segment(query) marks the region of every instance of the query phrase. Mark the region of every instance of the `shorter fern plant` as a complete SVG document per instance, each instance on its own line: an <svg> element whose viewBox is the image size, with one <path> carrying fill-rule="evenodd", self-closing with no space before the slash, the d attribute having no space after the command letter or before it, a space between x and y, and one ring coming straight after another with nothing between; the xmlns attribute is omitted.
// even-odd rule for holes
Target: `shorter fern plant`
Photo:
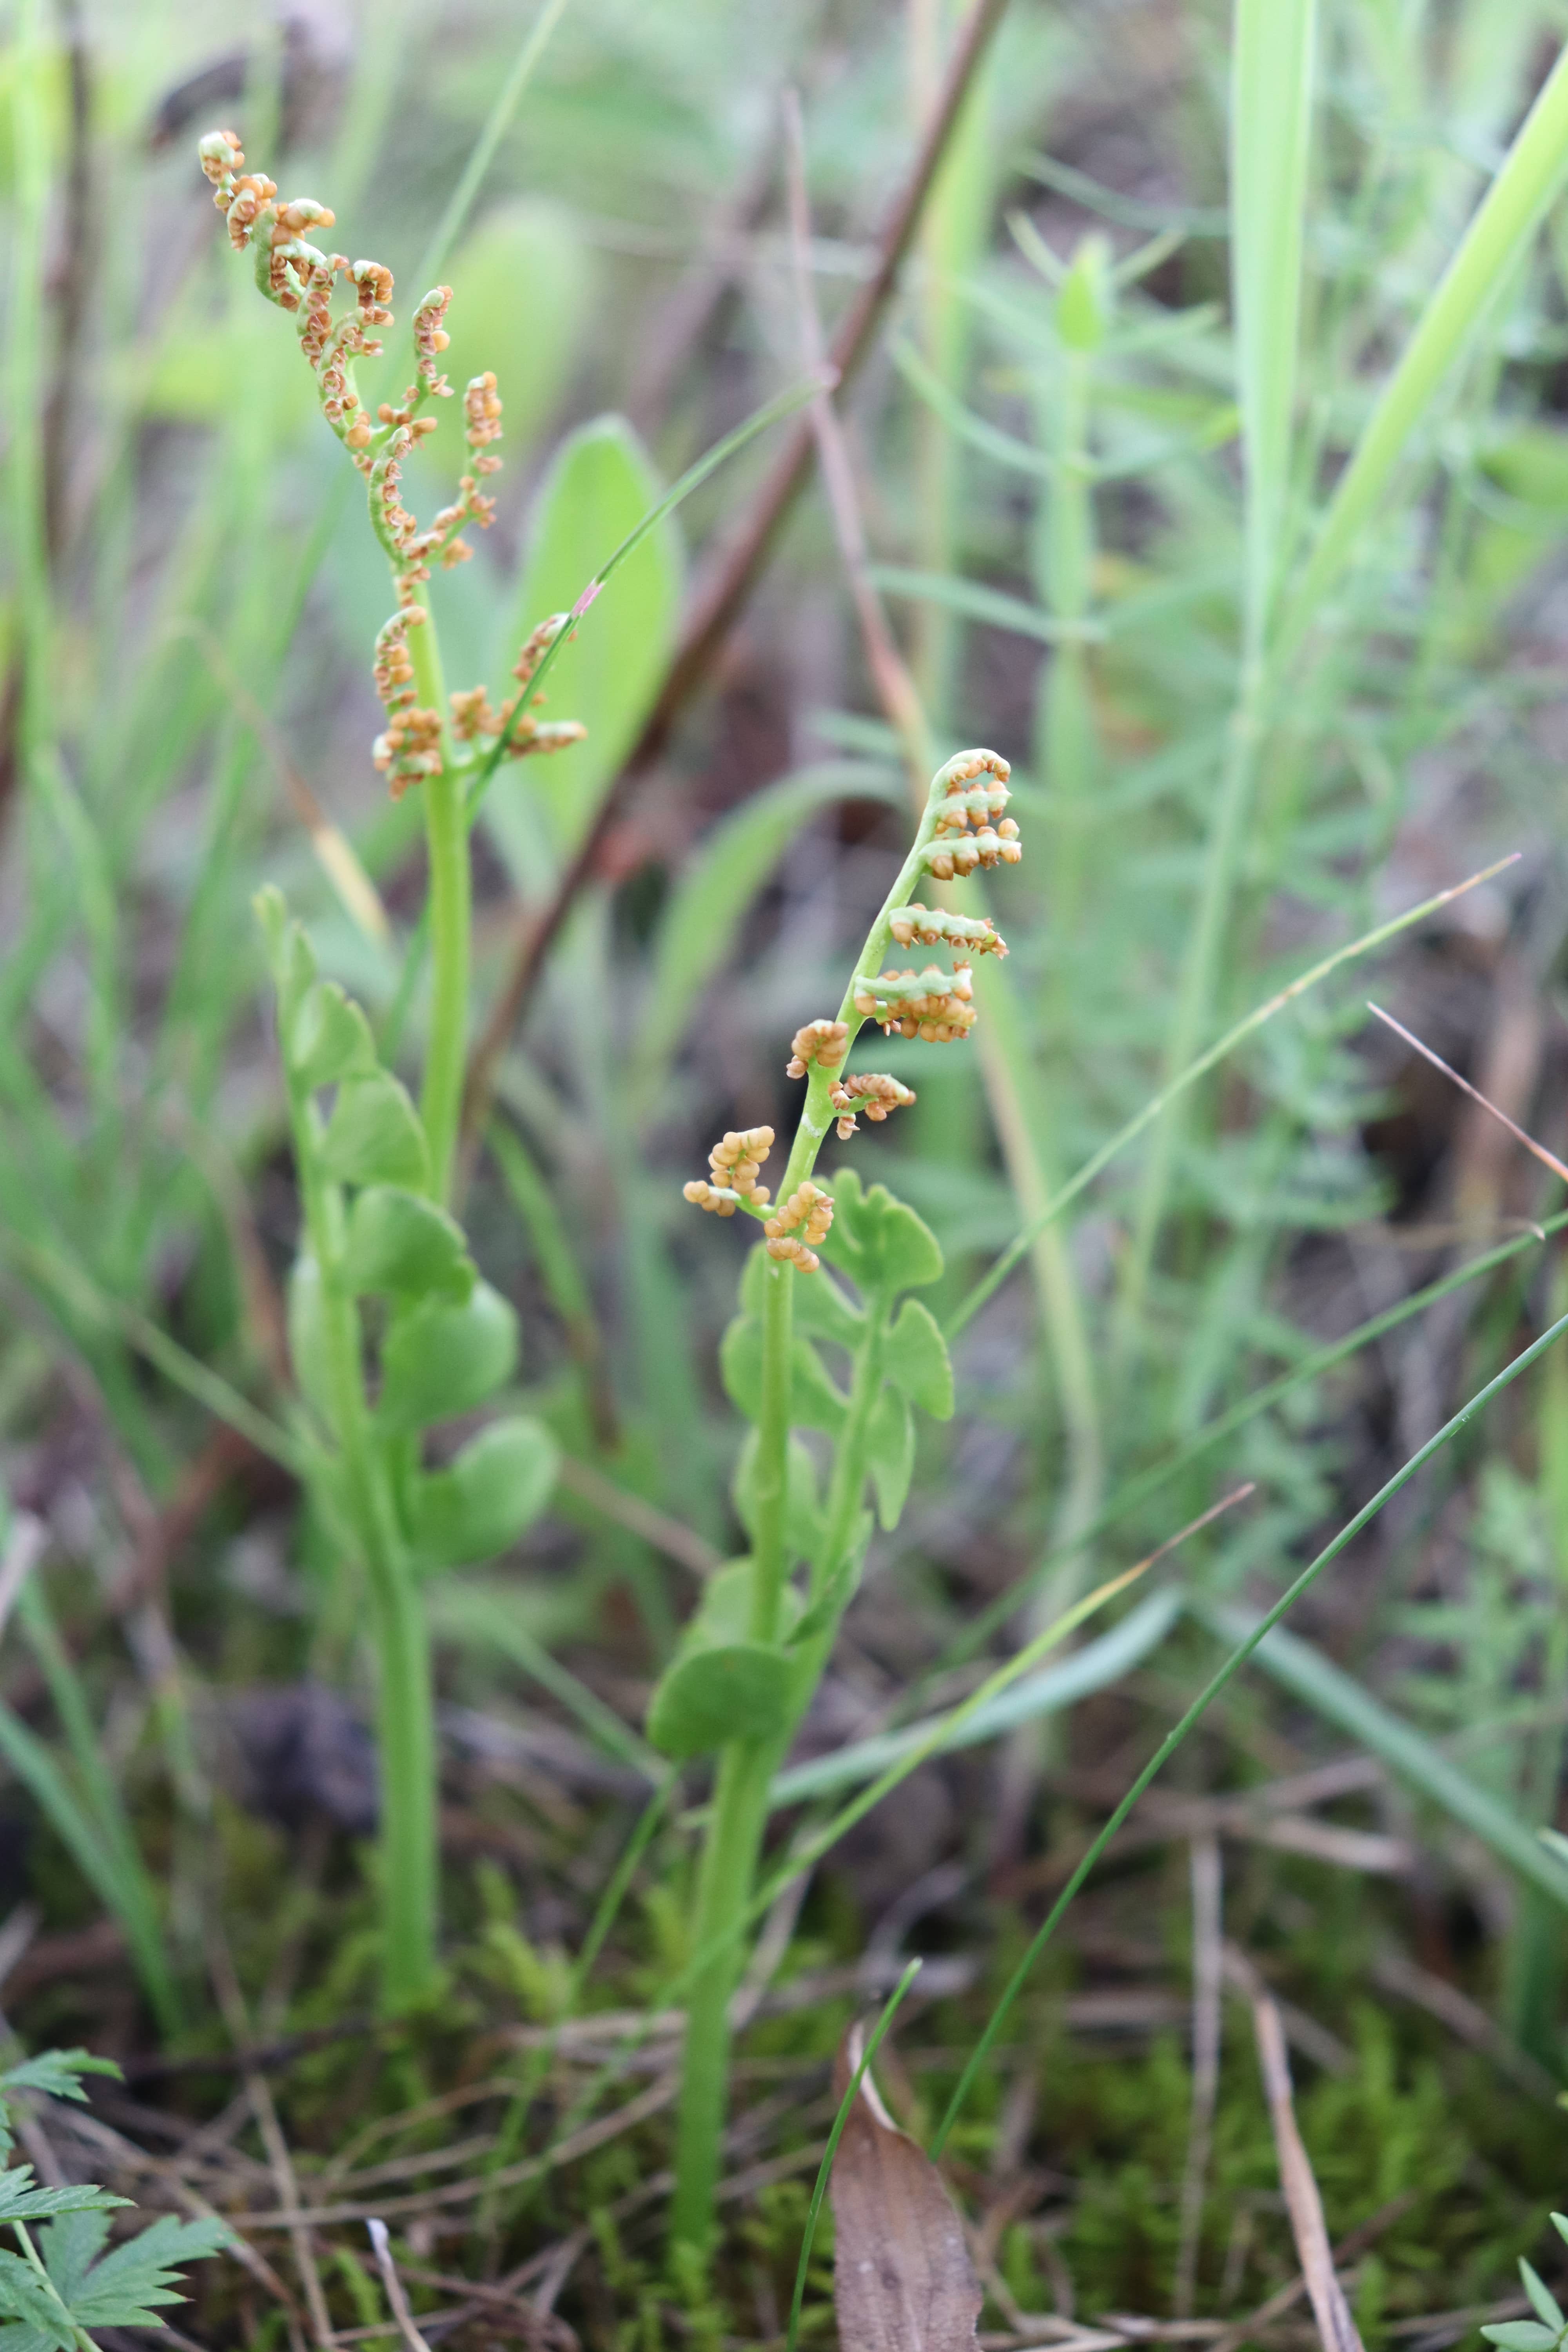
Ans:
<svg viewBox="0 0 1568 2352"><path fill-rule="evenodd" d="M806 1080L805 1098L776 1200L759 1180L775 1137L767 1126L726 1134L710 1154L710 1176L686 1184L686 1199L718 1216L751 1215L763 1231L742 1276L741 1312L721 1342L721 1371L730 1396L750 1423L734 1492L751 1554L714 1575L649 1706L648 1738L672 1759L716 1759L716 1785L700 1875L679 2107L672 2237L679 2268L708 2260L728 2084L731 2001L742 1970L772 1780L819 1683L858 1581L873 1523L867 1490L885 1529L897 1524L909 1491L914 1458L914 1407L943 1419L953 1411L952 1370L937 1321L911 1293L940 1278L943 1258L935 1238L912 1209L843 1171L827 1188L813 1172L829 1131L847 1141L861 1114L881 1122L914 1095L889 1073L847 1071L848 1053L864 1024L932 1044L962 1042L973 1025L973 959L1007 952L992 919L915 902L917 888L942 900L953 880L1022 856L1017 825L1006 814L1009 766L992 751L960 752L935 774L912 845L867 938L837 1015L807 1021L795 1034L787 1074ZM890 949L947 948L952 968L883 969ZM832 1448L826 1486L799 1431L819 1432ZM848 1385L837 1381L819 1349L842 1350Z"/></svg>
<svg viewBox="0 0 1568 2352"><path fill-rule="evenodd" d="M0 2215L21 2251L0 2250L0 2343L5 2352L97 2352L92 2329L162 2326L161 2309L184 2301L178 2265L218 2252L231 2241L226 2225L216 2219L184 2221L166 2215L106 2253L110 2212L130 2202L96 2186L38 2187L30 2164L9 2162L15 2145L10 2109L18 2094L81 2101L86 2074L120 2074L114 2062L73 2050L43 2053L0 2074Z"/></svg>

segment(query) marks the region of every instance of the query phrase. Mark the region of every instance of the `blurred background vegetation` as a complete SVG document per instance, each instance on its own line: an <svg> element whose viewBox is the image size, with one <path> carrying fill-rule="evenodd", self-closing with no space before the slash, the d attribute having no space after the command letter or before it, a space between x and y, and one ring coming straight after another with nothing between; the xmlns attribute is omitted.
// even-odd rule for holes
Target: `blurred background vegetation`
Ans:
<svg viewBox="0 0 1568 2352"><path fill-rule="evenodd" d="M523 1315L522 1402L554 1429L566 1465L552 1508L513 1555L431 1591L442 1691L449 1995L439 2021L372 2036L362 1842L374 1819L360 1596L226 1400L278 1406L296 1218L254 890L278 881L323 966L387 1023L422 889L418 814L370 766L372 641L388 609L382 562L290 336L223 247L194 145L233 120L255 164L333 205L343 246L395 271L402 315L529 28L513 9L387 1L270 15L71 0L17 14L0 58L0 200L8 266L5 568L0 602L0 1457L16 1604L0 1661L0 2002L27 2042L84 2041L132 2068L94 2110L134 2149L189 2154L250 2033L289 2046L277 2090L301 2165L386 2118L379 2159L433 2162L451 2132L420 2105L500 2072L520 2034L555 2019L578 1947L646 1787L641 1709L700 1578L732 1549L738 1428L714 1369L740 1266L733 1232L679 1198L724 1128L791 1118L797 1024L831 1003L904 836L900 749L868 667L828 509L810 483L735 625L598 828L584 887L556 898L664 684L683 617L776 457L763 440L649 539L553 675L550 709L589 739L552 761L501 772L476 840L481 1004L496 1001L547 911L563 912L522 1016L493 1037L495 1112L470 1171L476 1256ZM966 1327L959 1410L929 1429L895 1538L879 1538L801 1760L927 1713L997 1655L1245 1480L1257 1491L1182 1555L1183 1605L1141 1618L1097 1687L994 1740L925 1768L858 1832L786 1922L780 1982L799 1996L752 2027L735 2170L732 2301L713 2325L748 2341L778 2332L827 2057L859 1990L889 1982L911 1939L942 1960L904 2027L905 2113L927 2118L1044 1901L1210 1666L1218 1634L1288 1577L1483 1381L1567 1307L1555 1181L1395 1036L1368 1021L1368 991L1551 1150L1567 1154L1568 264L1560 205L1426 408L1217 850L1215 795L1237 694L1244 571L1226 174L1227 12L1215 0L1012 0L963 110L900 288L845 404L871 581L890 612L942 753L970 740L1013 761L1028 856L998 891L1015 1014L994 1041L889 1066L918 1106L853 1146L942 1242L950 1311L1021 1225L1189 1054L1323 953L1504 854L1518 860L1268 1026L1205 1093L1116 1160ZM1563 1912L1534 1832L1559 1819L1568 1664L1568 1371L1555 1357L1395 1500L1229 1694L1072 1915L956 2142L984 2224L990 2325L1026 2312L1248 2313L1292 2269L1247 2035L1226 2030L1205 2199L1185 2204L1194 1894L1291 2003L1304 2124L1368 2339L1437 2347L1509 2294L1512 2255L1563 2198ZM811 265L828 332L866 279L952 50L944 0L568 0L515 114L503 120L446 265L451 373L494 367L507 404L497 527L434 592L452 684L496 677L525 625L569 603L659 488L804 368L785 203L781 94L798 88L807 127ZM1290 529L1301 536L1540 82L1568 16L1536 0L1324 0ZM594 2341L667 2324L637 2246L638 2189L664 2160L658 2121L500 2203L407 2225L433 2276L499 2236L514 2262L586 2222L556 2297ZM689 1840L660 1832L594 1997L635 2009L682 1955ZM418 504L438 502L459 454L448 423L409 468ZM527 2118L494 2108L459 2124L510 2159Z"/></svg>

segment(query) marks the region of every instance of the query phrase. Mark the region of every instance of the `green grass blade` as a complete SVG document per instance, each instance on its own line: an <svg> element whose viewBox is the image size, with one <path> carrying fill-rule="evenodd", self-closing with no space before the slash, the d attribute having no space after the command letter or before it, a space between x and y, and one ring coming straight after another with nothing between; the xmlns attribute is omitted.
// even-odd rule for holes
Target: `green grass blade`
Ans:
<svg viewBox="0 0 1568 2352"><path fill-rule="evenodd" d="M289 1433L138 1310L103 1294L79 1265L43 1245L9 1237L10 1253L33 1276L41 1288L88 1326L114 1331L174 1385L254 1444L257 1449L299 1476L304 1473L305 1451Z"/></svg>
<svg viewBox="0 0 1568 2352"><path fill-rule="evenodd" d="M432 1584L427 1594L432 1636L472 1646L510 1660L535 1680L575 1717L597 1747L658 1787L668 1772L667 1761L641 1741L599 1697L552 1655L528 1631L503 1591L476 1580L447 1578Z"/></svg>
<svg viewBox="0 0 1568 2352"><path fill-rule="evenodd" d="M421 291L431 285L445 264L468 217L485 174L566 5L568 0L547 0L522 44L512 68L469 155L464 170L415 273Z"/></svg>
<svg viewBox="0 0 1568 2352"><path fill-rule="evenodd" d="M909 1962L883 2010L841 2100L816 2176L803 2234L786 2334L785 2352L795 2352L809 2262L820 2211L839 2141L862 2084L900 2006L923 1963L918 1956Z"/></svg>
<svg viewBox="0 0 1568 2352"><path fill-rule="evenodd" d="M1036 1234L1059 1216L1105 1167L1205 1074L1298 998L1315 987L1342 964L1365 955L1516 861L1517 852L1333 951L1229 1029L1218 1041L1180 1072L1091 1157L1043 1209L1024 1226L948 1319L944 1334L950 1340L963 1329L1024 1255Z"/></svg>
<svg viewBox="0 0 1568 2352"><path fill-rule="evenodd" d="M755 436L804 406L824 389L823 379L815 375L785 390L759 409L696 460L660 499L650 507L589 579L573 606L570 618L580 623L621 565L652 530L721 466ZM534 701L572 632L563 629L546 651L531 680L528 696L519 699L517 709L468 788L467 808L472 822L524 710Z"/></svg>
<svg viewBox="0 0 1568 2352"><path fill-rule="evenodd" d="M1230 1654L1137 1776L1072 1874L1011 1976L961 2074L931 2147L932 2158L938 2157L1016 1997L1065 1912L1145 1790L1261 1643L1329 1566L1413 1476L1568 1331L1568 1316L1560 1318L1489 1382L1400 1467L1289 1585L1282 1596Z"/></svg>
<svg viewBox="0 0 1568 2352"><path fill-rule="evenodd" d="M1485 1843L1524 1879L1568 1909L1568 1869L1548 1851L1537 1836L1447 1758L1434 1743L1373 1696L1357 1681L1298 1635L1277 1627L1255 1643L1258 1664L1299 1698L1384 1762L1396 1776ZM1192 1614L1222 1643L1233 1643L1251 1638L1261 1622L1254 1612L1195 1596L1188 1604Z"/></svg>
<svg viewBox="0 0 1568 2352"><path fill-rule="evenodd" d="M1231 114L1231 252L1237 365L1247 473L1245 605L1249 654L1259 654L1280 559L1289 487L1300 340L1304 223L1308 179L1315 37L1315 0L1237 0L1234 18Z"/></svg>
<svg viewBox="0 0 1568 2352"><path fill-rule="evenodd" d="M777 1774L771 1787L770 1806L773 1811L873 1777L913 1754L921 1758L980 1744L1070 1705L1120 1679L1159 1644L1184 1608L1183 1597L1173 1590L1150 1597L1111 1631L1056 1666L1017 1683L978 1707L963 1721L958 1710L862 1740Z"/></svg>
<svg viewBox="0 0 1568 2352"><path fill-rule="evenodd" d="M1349 464L1340 478L1310 557L1286 606L1273 656L1281 661L1296 649L1352 552L1414 430L1433 404L1442 379L1534 235L1568 167L1568 53L1564 48L1532 105L1360 435Z"/></svg>
<svg viewBox="0 0 1568 2352"><path fill-rule="evenodd" d="M27 1790L101 1902L122 1927L137 1973L162 2029L170 2033L179 2025L179 2010L149 1883L138 1864L132 1873L101 1833L47 1748L10 1709L0 1703L0 1754Z"/></svg>
<svg viewBox="0 0 1568 2352"><path fill-rule="evenodd" d="M974 1654L1048 1576L1088 1543L1162 1489L1215 1447L1305 1384L1323 1375L1451 1293L1492 1272L1568 1225L1568 1211L1514 1239L1500 1244L1372 1318L1341 1339L1311 1352L1289 1370L1248 1393L1232 1408L1202 1429L1178 1451L1126 1483L1109 1500L1091 1523L1068 1541L1057 1545L973 1618L931 1669L932 1675L945 1673Z"/></svg>
<svg viewBox="0 0 1568 2352"><path fill-rule="evenodd" d="M654 945L650 992L635 1057L639 1108L652 1103L664 1083L666 1069L702 992L727 961L746 912L785 846L816 811L847 798L903 802L902 783L889 772L860 762L827 762L788 775L755 793L703 837L671 893Z"/></svg>

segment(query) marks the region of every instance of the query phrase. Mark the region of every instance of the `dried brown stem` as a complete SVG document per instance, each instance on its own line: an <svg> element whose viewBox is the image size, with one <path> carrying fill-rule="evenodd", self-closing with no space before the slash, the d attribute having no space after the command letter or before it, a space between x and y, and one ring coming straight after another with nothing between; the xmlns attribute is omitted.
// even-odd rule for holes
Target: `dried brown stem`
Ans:
<svg viewBox="0 0 1568 2352"><path fill-rule="evenodd" d="M1274 2137L1280 2178L1300 2262L1324 2352L1364 2352L1338 2278L1317 2185L1296 2119L1289 2062L1279 2010L1262 1981L1247 1970L1261 2074ZM1242 1973L1235 1965L1242 1956L1233 1956L1233 1973Z"/></svg>
<svg viewBox="0 0 1568 2352"><path fill-rule="evenodd" d="M659 754L678 717L694 697L748 601L810 469L816 429L809 418L796 425L751 503L736 532L716 559L699 591L658 700L625 769L605 799L545 908L521 918L509 957L507 971L469 1063L463 1118L466 1144L483 1131L500 1056L535 987L546 956L572 906L597 869L601 853L637 782ZM952 58L940 99L903 188L883 228L876 268L852 301L833 339L829 359L838 376L837 398L842 398L870 349L967 94L1008 0L976 0Z"/></svg>

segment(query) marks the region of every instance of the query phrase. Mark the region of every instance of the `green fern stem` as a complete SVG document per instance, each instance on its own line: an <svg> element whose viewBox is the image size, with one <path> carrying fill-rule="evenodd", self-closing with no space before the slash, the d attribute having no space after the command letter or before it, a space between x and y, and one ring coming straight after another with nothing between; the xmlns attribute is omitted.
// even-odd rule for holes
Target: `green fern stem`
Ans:
<svg viewBox="0 0 1568 2352"><path fill-rule="evenodd" d="M430 1154L432 1197L444 1206L448 1201L459 1126L468 1044L471 913L471 886L464 779L458 770L447 717L448 709L436 625L425 590L418 591L426 622L408 631L407 645L419 703L442 714L441 769L423 784L429 877L428 898L432 968L430 1019L420 1107Z"/></svg>
<svg viewBox="0 0 1568 2352"><path fill-rule="evenodd" d="M714 2237L713 2204L727 2101L731 2035L730 2005L741 1971L767 1811L769 1784L819 1677L837 1629L825 1625L813 1636L795 1677L795 1703L784 1731L765 1742L732 1741L721 1752L700 1878L694 1936L697 1951L711 1953L692 1984L683 2052L671 2231L676 2270L706 2263ZM786 1530L795 1265L769 1261L763 1307L763 1382L758 1423L751 1638L770 1644L780 1639L784 1586L791 1563ZM825 1591L849 1542L867 1477L866 1435L877 1391L875 1326L857 1361L850 1412L837 1446L829 1490L828 1531L812 1577L813 1599ZM914 840L858 957L837 1015L848 1031L846 1055L864 1021L854 1002L858 979L878 970L891 943L890 917L911 898L924 876L947 772L933 782ZM815 1062L778 1198L783 1201L809 1177L836 1116L829 1097L842 1057L830 1071Z"/></svg>
<svg viewBox="0 0 1568 2352"><path fill-rule="evenodd" d="M422 1603L399 1530L387 1462L374 1430L365 1391L358 1311L342 1274L343 1218L341 1193L321 1173L320 1116L308 1091L289 1076L289 1096L307 1234L321 1284L321 1320L331 1423L344 1469L348 1505L368 1574L378 1670L377 1729L382 1777L379 1838L383 2006L389 2014L401 2014L427 2000L435 1985L437 1882L435 1745L428 1642Z"/></svg>

